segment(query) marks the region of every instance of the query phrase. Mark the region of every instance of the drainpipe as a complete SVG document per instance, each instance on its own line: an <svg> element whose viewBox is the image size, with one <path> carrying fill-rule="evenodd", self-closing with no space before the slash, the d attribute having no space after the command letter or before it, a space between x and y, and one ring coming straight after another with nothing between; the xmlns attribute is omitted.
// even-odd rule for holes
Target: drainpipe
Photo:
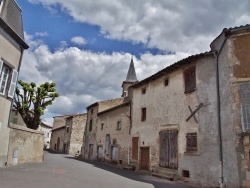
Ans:
<svg viewBox="0 0 250 188"><path fill-rule="evenodd" d="M130 113L128 118L129 118L130 125L129 128L129 134L128 149L128 166L130 162L130 146L131 134L132 124L132 120L131 118L132 116L131 117L132 113L131 108L132 110L131 105L132 107L132 102L130 102L130 106L129 110L130 108Z"/></svg>
<svg viewBox="0 0 250 188"><path fill-rule="evenodd" d="M219 75L219 56L226 42L229 37L229 36L225 38L219 50L220 51L217 51L213 52L214 56L216 60L216 85L217 103L217 118L218 132L219 150L219 180L220 188L222 188L224 187L223 166L223 150L222 139L221 122L221 113L220 96L220 92Z"/></svg>

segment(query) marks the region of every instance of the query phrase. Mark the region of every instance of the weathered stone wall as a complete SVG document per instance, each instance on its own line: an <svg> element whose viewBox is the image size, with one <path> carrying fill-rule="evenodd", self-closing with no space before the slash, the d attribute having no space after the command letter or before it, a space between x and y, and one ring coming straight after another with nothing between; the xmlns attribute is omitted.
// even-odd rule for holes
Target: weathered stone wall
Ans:
<svg viewBox="0 0 250 188"><path fill-rule="evenodd" d="M239 92L239 88L241 83L250 81L250 63L249 65L250 58L249 54L250 46L250 34L246 33L240 34L231 36L227 41L225 48L225 51L223 51L222 56L220 60L225 66L220 66L220 74L229 80L223 79L221 84L229 86L223 89L222 91L224 95L222 101L223 107L222 111L223 123L222 123L224 130L228 133L228 124L231 124L231 131L234 135L230 134L225 134L224 138L227 144L222 148L228 152L224 156L224 158L226 167L225 178L226 183L237 182L238 180L238 185L248 187L250 187L250 174L249 169L250 165L249 161L249 156L250 146L249 139L250 133L242 133L241 110L241 104ZM234 171L237 172L237 177L234 176L231 166L233 166ZM234 157L234 164L229 160L233 160L227 156L229 155ZM230 118L227 113L231 113ZM234 155L228 154L234 152ZM235 147L229 147L229 145L233 146ZM225 68L228 71L224 71ZM231 111L228 110L229 107Z"/></svg>
<svg viewBox="0 0 250 188"><path fill-rule="evenodd" d="M129 136L130 119L129 104L125 105L127 106L120 107L110 111L105 112L99 115L99 118L97 124L97 146L102 146L103 150L102 155L104 160L106 161L110 161L111 159L111 146L113 145L118 146L118 163L127 164L128 164L128 155L129 155L128 151L130 151L130 134ZM109 148L106 148L105 143L107 134L111 134L110 135L111 144ZM117 122L121 120L121 128L119 131L117 128ZM105 151L108 150L109 154L107 155ZM102 122L103 124L103 131L102 128ZM116 141L116 144L114 144L114 141Z"/></svg>
<svg viewBox="0 0 250 188"><path fill-rule="evenodd" d="M50 145L50 150L61 152L63 152L64 138L65 131L65 127L62 127L55 130L52 130L51 140ZM59 139L59 148L57 148L58 146L58 137Z"/></svg>
<svg viewBox="0 0 250 188"><path fill-rule="evenodd" d="M65 132L66 118L70 116L71 115L66 115L64 116L55 116L54 119L52 131L50 145L50 149L54 151L63 152L64 140ZM58 137L60 141L59 140L59 144L60 142L58 150L56 149L58 144Z"/></svg>
<svg viewBox="0 0 250 188"><path fill-rule="evenodd" d="M9 130L8 123L9 115L11 104L11 100L9 99L5 96L0 95L0 141L1 145L0 150L0 167L4 166L7 161L7 157L9 140L9 134L10 128ZM19 49L19 45L2 29L0 29L0 57L9 66L14 69L18 70L19 62L21 55L21 50Z"/></svg>
<svg viewBox="0 0 250 188"><path fill-rule="evenodd" d="M218 150L217 139L216 116L215 68L213 55L209 55L193 62L188 65L183 66L177 70L167 75L164 75L157 79L134 90L133 105L132 109L133 113L132 124L132 137L139 137L139 147L150 146L150 170L152 170L159 167L159 132L163 130L178 130L178 171L179 177L182 177L182 170L187 170L191 174L187 181L210 186L216 186L218 181L217 175L218 173ZM188 94L184 94L184 80L183 71L191 65L196 65L196 91ZM190 153L186 151L186 133L191 133L193 132L197 132L198 145L198 151L194 153ZM193 117L189 121L185 121L191 113L188 107L189 105L193 111L198 107L200 103L205 104L195 115L199 123L196 123ZM147 114L146 121L141 121L141 107L146 107ZM164 85L164 81L167 77L169 81L168 87ZM141 90L146 87L146 92L143 96ZM140 150L139 152L139 160L140 158Z"/></svg>
<svg viewBox="0 0 250 188"><path fill-rule="evenodd" d="M122 104L124 100L124 98L116 98L118 99L114 99L103 101L99 101L97 105L89 108L87 114L87 124L85 133L84 148L84 152L83 156L92 160L93 160L97 158L96 153L97 155L97 147L96 143L97 143L96 139L97 125L98 117L97 113L101 112L108 109L118 105ZM90 143L92 145L93 143L93 156L90 157L89 152L89 147ZM92 121L92 129L93 130L89 131L89 124L91 119ZM92 110L93 108L93 112L92 114Z"/></svg>
<svg viewBox="0 0 250 188"><path fill-rule="evenodd" d="M15 158L17 157L18 158L17 162L18 164L22 163L41 162L43 161L43 157L44 157L43 151L44 141L43 142L44 137L43 133L40 131L33 130L22 126L11 124L10 129L10 140L9 144L8 161L8 165L12 165L15 164ZM13 155L15 150L18 150L18 156Z"/></svg>
<svg viewBox="0 0 250 188"><path fill-rule="evenodd" d="M74 116L72 120L71 133L70 142L70 146L69 153L75 155L81 154L82 149L83 139L86 123L87 118L87 114L81 114Z"/></svg>

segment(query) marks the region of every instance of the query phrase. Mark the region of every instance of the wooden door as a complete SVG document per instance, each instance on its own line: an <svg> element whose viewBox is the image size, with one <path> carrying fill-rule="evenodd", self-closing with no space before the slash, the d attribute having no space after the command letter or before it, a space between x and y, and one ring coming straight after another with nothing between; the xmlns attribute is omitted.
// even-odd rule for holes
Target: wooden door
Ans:
<svg viewBox="0 0 250 188"><path fill-rule="evenodd" d="M132 140L132 159L137 160L138 160L138 137L133 137Z"/></svg>
<svg viewBox="0 0 250 188"><path fill-rule="evenodd" d="M98 146L98 150L97 157L98 160L102 160L103 156L103 147L102 146Z"/></svg>
<svg viewBox="0 0 250 188"><path fill-rule="evenodd" d="M111 158L112 162L117 163L118 159L118 147L116 146L112 146L112 153Z"/></svg>
<svg viewBox="0 0 250 188"><path fill-rule="evenodd" d="M160 134L160 160L159 165L162 167L164 167L172 169L178 169L178 131L176 130L168 130L166 131L161 131Z"/></svg>
<svg viewBox="0 0 250 188"><path fill-rule="evenodd" d="M141 147L140 149L141 153L140 158L140 169L143 170L147 170L148 172L149 168L149 157L150 159L149 154L149 148L145 148Z"/></svg>
<svg viewBox="0 0 250 188"><path fill-rule="evenodd" d="M89 144L89 154L88 158L91 159L93 159L93 144Z"/></svg>

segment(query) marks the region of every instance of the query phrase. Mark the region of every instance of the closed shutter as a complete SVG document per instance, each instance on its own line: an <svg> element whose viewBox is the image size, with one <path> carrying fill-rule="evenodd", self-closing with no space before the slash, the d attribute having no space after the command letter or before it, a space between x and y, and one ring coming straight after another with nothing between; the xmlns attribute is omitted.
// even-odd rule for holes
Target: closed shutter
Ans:
<svg viewBox="0 0 250 188"><path fill-rule="evenodd" d="M8 94L8 97L13 98L15 93L16 85L18 74L19 73L15 70L12 71L12 76L11 83Z"/></svg>
<svg viewBox="0 0 250 188"><path fill-rule="evenodd" d="M132 159L137 160L138 160L138 137L133 137L132 140Z"/></svg>

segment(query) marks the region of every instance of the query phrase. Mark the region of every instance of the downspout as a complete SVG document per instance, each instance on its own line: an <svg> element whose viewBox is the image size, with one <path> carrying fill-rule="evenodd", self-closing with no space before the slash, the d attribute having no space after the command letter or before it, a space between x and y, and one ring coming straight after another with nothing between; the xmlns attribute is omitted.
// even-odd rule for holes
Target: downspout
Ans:
<svg viewBox="0 0 250 188"><path fill-rule="evenodd" d="M132 116L131 117L132 113L131 108L132 110L131 105L132 107L132 102L130 102L130 106L129 107L130 111L129 118L128 116L130 124L129 129L129 134L128 149L128 166L130 163L130 146L131 136L132 122L132 118L131 120Z"/></svg>
<svg viewBox="0 0 250 188"><path fill-rule="evenodd" d="M222 139L221 122L221 113L220 96L220 92L219 75L219 56L226 42L229 37L229 36L225 38L219 50L220 51L214 51L213 53L216 60L216 85L217 103L217 118L218 132L219 150L219 180L220 188L223 188L224 186L223 168L223 148Z"/></svg>

